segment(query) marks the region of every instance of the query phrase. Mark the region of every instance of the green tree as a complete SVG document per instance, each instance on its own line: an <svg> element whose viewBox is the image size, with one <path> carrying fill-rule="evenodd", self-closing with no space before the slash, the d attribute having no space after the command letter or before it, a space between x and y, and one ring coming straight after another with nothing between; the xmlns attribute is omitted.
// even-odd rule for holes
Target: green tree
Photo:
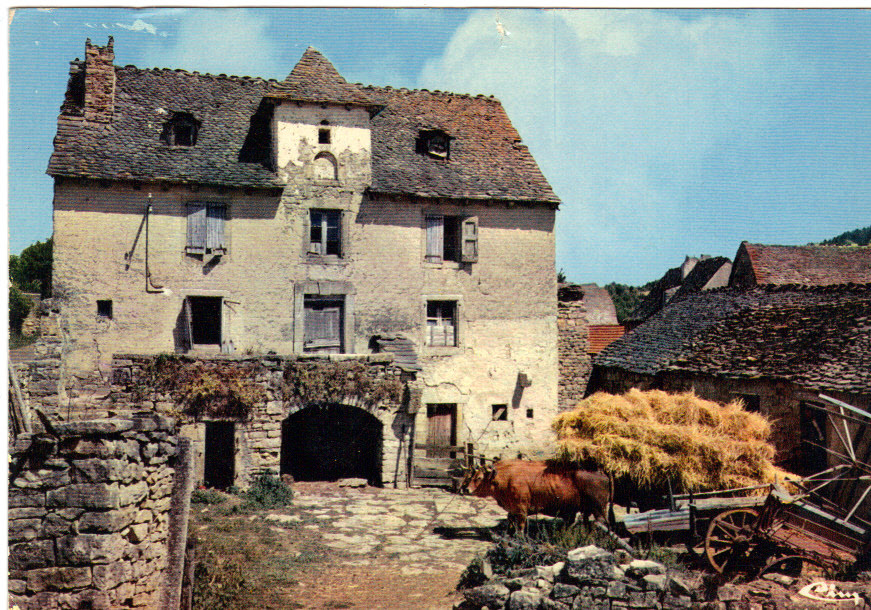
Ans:
<svg viewBox="0 0 871 610"><path fill-rule="evenodd" d="M17 285L20 289L26 292L39 292L42 298L51 297L52 269L52 254L53 246L52 237L44 242L37 242L24 249L19 256L11 255L9 259L9 272L11 281Z"/></svg>
<svg viewBox="0 0 871 610"><path fill-rule="evenodd" d="M20 334L23 322L31 308L31 302L18 288L15 284L9 284L9 320L10 330L16 334Z"/></svg>
<svg viewBox="0 0 871 610"><path fill-rule="evenodd" d="M864 246L871 245L871 226L868 226L843 233L830 239L822 241L820 245L838 245L851 246L849 245Z"/></svg>

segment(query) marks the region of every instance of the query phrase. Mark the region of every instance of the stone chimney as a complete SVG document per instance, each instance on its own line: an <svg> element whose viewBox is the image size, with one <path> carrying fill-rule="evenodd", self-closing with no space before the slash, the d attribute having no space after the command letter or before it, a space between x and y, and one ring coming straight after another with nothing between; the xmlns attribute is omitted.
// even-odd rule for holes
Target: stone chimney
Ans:
<svg viewBox="0 0 871 610"><path fill-rule="evenodd" d="M114 111L115 77L114 62L113 39L110 35L107 46L103 47L92 45L90 39L86 39L85 64L84 116L86 121L105 122L111 122Z"/></svg>
<svg viewBox="0 0 871 610"><path fill-rule="evenodd" d="M698 263L699 259L694 257L686 256L684 262L681 267L682 280L686 278L695 266Z"/></svg>

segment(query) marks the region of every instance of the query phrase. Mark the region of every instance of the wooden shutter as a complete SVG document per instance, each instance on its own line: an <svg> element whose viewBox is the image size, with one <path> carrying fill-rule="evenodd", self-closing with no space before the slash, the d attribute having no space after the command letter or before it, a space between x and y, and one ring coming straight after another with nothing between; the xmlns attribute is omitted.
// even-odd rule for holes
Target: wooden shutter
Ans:
<svg viewBox="0 0 871 610"><path fill-rule="evenodd" d="M192 326L192 312L189 298L185 298L183 302L183 309L182 313L183 319L183 330L181 338L182 347L182 351L186 352L191 350L193 345Z"/></svg>
<svg viewBox="0 0 871 610"><path fill-rule="evenodd" d="M312 351L332 353L342 353L342 303L335 301L316 302L306 302L304 310L304 351Z"/></svg>
<svg viewBox="0 0 871 610"><path fill-rule="evenodd" d="M225 206L221 205L208 205L207 210L206 243L206 250L215 253L226 253L224 230L225 226Z"/></svg>
<svg viewBox="0 0 871 610"><path fill-rule="evenodd" d="M465 217L462 222L461 243L461 262L469 263L478 261L478 221L477 217Z"/></svg>
<svg viewBox="0 0 871 610"><path fill-rule="evenodd" d="M188 219L187 232L187 241L186 250L188 253L201 254L205 253L207 229L207 205L199 203L192 203L187 205L187 215Z"/></svg>
<svg viewBox="0 0 871 610"><path fill-rule="evenodd" d="M444 218L441 216L426 216L426 255L425 260L428 262L440 263L443 261L444 247Z"/></svg>

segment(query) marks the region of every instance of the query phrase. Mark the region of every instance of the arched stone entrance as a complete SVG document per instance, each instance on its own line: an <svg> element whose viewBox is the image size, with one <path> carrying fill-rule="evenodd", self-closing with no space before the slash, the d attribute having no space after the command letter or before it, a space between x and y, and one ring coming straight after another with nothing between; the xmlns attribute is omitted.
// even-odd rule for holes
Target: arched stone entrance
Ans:
<svg viewBox="0 0 871 610"><path fill-rule="evenodd" d="M378 418L360 408L338 404L310 406L290 414L282 423L280 470L282 474L291 474L297 481L334 481L341 478L365 478L372 485L380 485L382 481L382 462L383 424Z"/></svg>

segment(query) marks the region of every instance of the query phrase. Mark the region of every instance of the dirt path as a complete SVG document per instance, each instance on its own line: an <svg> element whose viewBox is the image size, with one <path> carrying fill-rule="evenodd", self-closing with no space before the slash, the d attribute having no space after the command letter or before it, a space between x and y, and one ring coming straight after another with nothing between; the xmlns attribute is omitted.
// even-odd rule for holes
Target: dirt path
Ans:
<svg viewBox="0 0 871 610"><path fill-rule="evenodd" d="M282 591L269 591L269 598L280 597L281 603L271 607L310 609L331 608L426 610L450 609L460 597L454 590L463 571L475 556L489 548L486 531L506 516L493 501L460 496L435 489L401 490L373 488L341 488L332 483L295 483L293 504L286 508L243 517L256 527L263 526L276 541L268 553L273 557L281 557L292 570L292 585L281 587Z"/></svg>

